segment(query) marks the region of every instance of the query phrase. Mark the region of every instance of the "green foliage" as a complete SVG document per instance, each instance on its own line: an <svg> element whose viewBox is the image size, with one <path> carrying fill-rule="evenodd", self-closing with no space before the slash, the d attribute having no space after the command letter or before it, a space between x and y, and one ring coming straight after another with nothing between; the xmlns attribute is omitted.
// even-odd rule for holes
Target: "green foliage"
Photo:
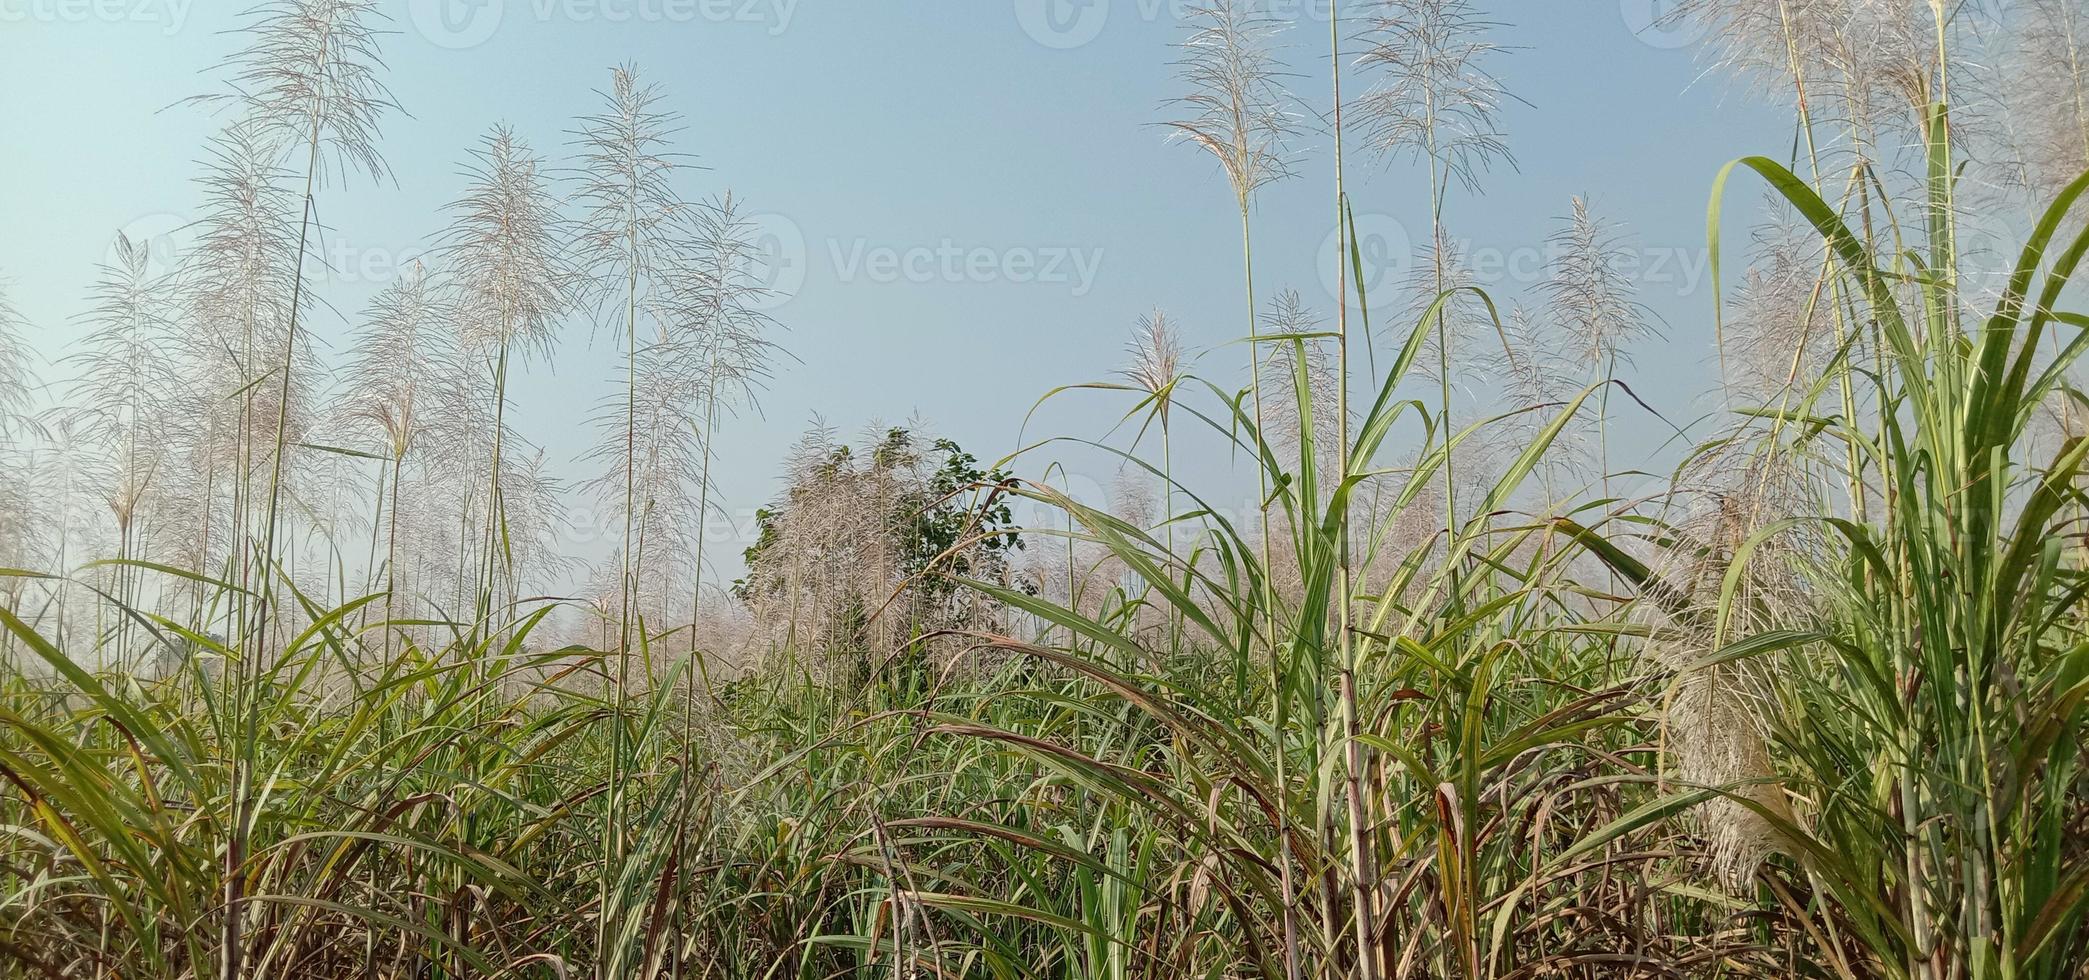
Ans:
<svg viewBox="0 0 2089 980"><path fill-rule="evenodd" d="M999 578L1013 553L1024 547L1007 490L1014 478L1005 468L981 469L977 459L949 439L937 439L930 452L942 460L924 488L903 498L902 508L912 516L906 522L903 568L910 576L935 570L961 577ZM968 506L967 495L983 488L990 492L977 506ZM947 555L947 569L935 567ZM904 438L903 430L894 430L893 437Z"/></svg>
<svg viewBox="0 0 2089 980"><path fill-rule="evenodd" d="M778 551L792 503L823 491L828 484L842 480L892 484L898 489L880 501L886 513L871 516L888 535L897 551L896 570L933 598L947 597L952 588L946 577L926 575L932 570L999 578L1007 569L1011 556L1024 547L1007 490L1014 478L1003 467L982 468L977 458L949 439L936 439L925 453L917 448L915 435L907 428L891 427L864 453L869 465L859 470L855 464L857 452L847 445L835 446L780 501L756 511L757 540L742 552L751 574L735 583L735 594L745 602L782 589L781 575L770 572L762 583L766 560Z"/></svg>
<svg viewBox="0 0 2089 980"><path fill-rule="evenodd" d="M1348 340L1375 335L1361 294L1329 333L1250 333L1252 388L1181 372L1157 321L1144 383L1077 386L1140 399L1125 420L1162 424L1161 466L1106 443L1052 439L994 463L895 427L857 448L809 438L781 499L762 509L737 594L756 621L734 663L691 623L601 632L603 650L542 639L559 603L492 595L510 529L490 501L478 581L459 568L460 622L380 592L331 605L301 593L268 539L224 577L124 556L59 574L0 570L0 975L60 977L1108 978L1790 976L1844 980L2071 980L2089 971L2089 441L2065 422L2089 403L2069 378L2089 344L2089 317L2066 309L2088 242L2089 175L2060 186L1992 297L1974 291L1958 228L1964 172L1949 113L1918 64L1919 172L1904 203L1866 160L1843 195L1766 157L1744 157L1716 176L1707 234L1717 279L1726 183L1738 172L1763 180L1826 249L1807 301L1834 336L1826 364L1793 361L1771 403L1735 406L1733 428L1695 448L1670 482L1702 510L1536 496L1528 485L1615 381L1452 428L1444 309L1458 303L1509 336L1488 293L1443 288L1389 331L1398 347L1383 372L1352 375ZM1211 109L1176 129L1209 136L1260 112L1273 77L1232 3L1201 11L1189 68ZM1162 528L1083 503L1024 464L1073 443L1161 481L1171 502ZM1257 468L1258 512L1244 519L1173 476L1176 435L1221 445ZM91 605L115 625L46 635L21 604L34 591ZM1379 46L1377 62L1456 38L1463 6L1416 3L1414 44ZM1038 543L1067 545L1064 592L1016 576L1015 563ZM1261 148L1215 139L1246 215ZM1349 200L1336 195L1346 272L1364 279ZM1333 425L1313 354L1338 346ZM1073 582L1084 562L1115 585L1100 599ZM1288 443L1263 431L1269 407L1299 422ZM1018 498L1066 520L1017 527ZM155 591L188 599L178 614L137 600ZM260 482L243 470L241 499L261 514ZM2043 439L2038 420L2057 405L2064 431Z"/></svg>

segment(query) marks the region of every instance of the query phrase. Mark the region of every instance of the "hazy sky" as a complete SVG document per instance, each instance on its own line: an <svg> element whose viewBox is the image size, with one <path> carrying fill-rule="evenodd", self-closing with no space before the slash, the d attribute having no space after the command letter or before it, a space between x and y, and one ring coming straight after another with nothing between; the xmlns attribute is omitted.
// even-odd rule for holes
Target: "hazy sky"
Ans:
<svg viewBox="0 0 2089 980"><path fill-rule="evenodd" d="M1238 227L1230 193L1209 158L1164 136L1181 3L1140 0L402 0L383 44L390 87L404 110L384 119L382 147L397 186L354 179L323 192L320 255L333 269L313 287L329 306L310 321L322 345L345 338L365 300L437 230L467 150L491 124L507 122L540 151L562 156L575 116L596 110L612 64L634 61L687 120L681 146L705 167L684 185L691 197L731 190L751 203L778 250L784 344L797 359L781 365L761 409L720 436L720 482L730 508L748 511L773 492L779 458L815 414L844 430L919 414L985 459L1011 451L1033 402L1056 384L1103 378L1124 365L1123 340L1136 318L1158 305L1185 326L1192 346L1214 348L1244 334ZM1658 0L1496 0L1496 72L1521 100L1501 116L1519 167L1486 175L1480 197L1453 192L1446 221L1503 302L1530 295L1543 273L1544 242L1579 193L1626 232L1644 269L1641 299L1665 321L1666 341L1643 345L1626 377L1675 422L1699 417L1711 379L1711 298L1703 248L1707 192L1718 166L1743 153L1788 154L1791 125L1723 80L1705 78L1693 38L1642 30ZM0 267L48 357L85 331L72 321L117 230L178 243L197 200L198 153L220 121L178 99L223 88L215 66L236 46L239 3L196 0L0 0ZM1325 311L1332 302L1319 262L1333 226L1328 137L1305 138L1297 178L1266 190L1254 215L1260 297L1293 287ZM577 421L614 386L615 343L576 319L555 362L515 388L521 429L562 461L580 455L588 434ZM1410 245L1427 240L1426 181L1412 165L1351 153L1350 188L1388 309ZM1327 15L1292 2L1286 56L1306 105L1327 105ZM1030 434L1099 436L1127 404L1092 395L1056 403L1031 422ZM1611 443L1620 465L1657 444L1662 426L1627 419ZM1199 362L1205 373L1236 383L1246 352L1224 345ZM1077 462L1076 485L1109 486L1115 467ZM1191 480L1218 478L1227 460L1213 453L1183 468ZM1351 95L1371 82L1352 73Z"/></svg>

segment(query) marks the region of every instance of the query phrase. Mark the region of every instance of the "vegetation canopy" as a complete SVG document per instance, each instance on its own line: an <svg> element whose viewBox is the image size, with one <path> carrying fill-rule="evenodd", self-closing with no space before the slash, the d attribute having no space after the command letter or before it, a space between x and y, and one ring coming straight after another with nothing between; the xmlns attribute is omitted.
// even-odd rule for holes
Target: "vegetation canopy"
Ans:
<svg viewBox="0 0 2089 980"><path fill-rule="evenodd" d="M1240 268L1211 271L1239 315L1222 366L1160 309L1099 311L1130 343L1089 382L1035 394L1123 412L1109 431L1021 436L987 462L915 419L847 435L815 422L744 540L737 582L717 564L719 438L788 366L755 211L729 191L705 196L673 93L618 66L564 147L535 147L504 125L460 149L431 249L361 307L346 351L313 345L315 215L341 177L394 175L377 151L394 105L376 3L276 0L256 8L216 95L225 126L197 162L204 214L172 269L119 235L51 383L39 382L28 322L0 291L0 976L68 978L1267 978L1805 977L1838 980L2079 980L2089 972L2089 402L2077 380L2089 329L2074 279L2089 248L2089 17L2078 0L1989 5L1901 0L1685 0L1656 26L1706 36L1708 68L1793 111L1793 143L1706 174L1712 303L1690 322L1662 322L1640 301L1628 231L1584 195L1558 202L1544 274L1525 297L1482 288L1453 234L1488 182L1514 179L1510 31L1463 0L1383 0L1303 41L1262 3L1218 0L1184 11L1161 136L1217 161L1211 204L1241 222ZM1702 347L1721 384L1668 473L1616 473L1612 435L1643 402L1627 371L1657 332ZM584 318L617 357L568 489L516 420L515 371L552 356ZM1253 232L1278 182L1328 182L1334 307L1257 286ZM1401 282L1369 281L1343 154L1427 172L1429 237ZM569 489L610 515L600 555L570 556ZM1068 460L1103 457L1120 475L1106 495L1074 486Z"/></svg>

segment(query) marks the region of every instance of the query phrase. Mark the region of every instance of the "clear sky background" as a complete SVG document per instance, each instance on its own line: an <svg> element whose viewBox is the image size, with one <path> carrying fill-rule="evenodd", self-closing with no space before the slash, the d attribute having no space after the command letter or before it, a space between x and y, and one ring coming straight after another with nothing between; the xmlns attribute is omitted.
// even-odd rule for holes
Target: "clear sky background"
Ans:
<svg viewBox="0 0 2089 980"><path fill-rule="evenodd" d="M918 414L986 460L1013 450L1032 403L1054 385L1103 378L1124 365L1123 341L1139 315L1160 306L1183 325L1204 372L1234 384L1244 377L1243 323L1237 214L1211 158L1164 138L1165 102L1183 94L1170 72L1183 23L1164 0L399 0L383 48L390 87L405 111L385 118L381 146L395 183L350 180L321 196L324 310L309 324L321 343L339 345L368 297L439 228L468 149L493 123L508 123L539 150L561 157L575 117L596 110L612 64L634 61L687 120L681 146L704 167L683 185L692 198L730 190L749 201L781 248L787 350L760 410L720 435L719 483L729 509L747 511L772 495L782 454L816 414L844 431ZM1712 382L1712 289L1703 272L1706 199L1716 169L1742 153L1789 154L1789 117L1712 78L1691 38L1641 30L1658 0L1494 0L1495 71L1521 100L1501 115L1519 170L1496 169L1478 197L1453 192L1447 218L1453 236L1504 263L1488 284L1505 301L1534 294L1545 242L1579 193L1622 229L1648 269L1640 297L1664 322L1665 340L1642 345L1624 376L1674 422L1702 416ZM223 88L216 66L237 46L240 3L221 0L0 0L0 267L46 356L57 358L86 329L73 321L117 230L172 239L196 206L199 152L220 121L178 99ZM1260 296L1294 287L1323 311L1333 304L1317 260L1333 226L1329 138L1305 137L1298 177L1265 191L1255 214ZM615 343L576 318L557 359L515 387L516 417L526 436L568 462L587 447L581 418L614 387ZM1427 180L1415 166L1351 153L1350 187L1364 232L1396 265L1427 236ZM1304 12L1286 38L1295 91L1310 108L1328 105L1326 13ZM1100 436L1127 404L1096 396L1056 402L1030 422L1029 434ZM1667 428L1624 412L1611 446L1619 467L1658 450ZM950 247L989 254L995 267L879 267L879 256ZM1227 460L1214 453L1181 468L1189 482L1225 479ZM1076 463L1077 485L1109 486L1116 468L1094 459ZM1397 306L1391 281L1374 304ZM1349 95L1371 82L1352 72Z"/></svg>

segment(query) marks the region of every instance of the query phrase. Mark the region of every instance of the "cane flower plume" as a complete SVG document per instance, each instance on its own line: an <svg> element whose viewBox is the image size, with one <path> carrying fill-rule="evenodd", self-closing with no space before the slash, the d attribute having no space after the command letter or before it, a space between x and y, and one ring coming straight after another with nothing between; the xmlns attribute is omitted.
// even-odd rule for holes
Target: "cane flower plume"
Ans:
<svg viewBox="0 0 2089 980"><path fill-rule="evenodd" d="M1292 176L1292 144L1299 135L1298 123L1282 85L1284 69L1273 48L1282 25L1255 10L1252 0L1212 0L1187 11L1188 37L1178 44L1183 54L1177 64L1177 77L1190 91L1174 103L1179 115L1164 124L1175 137L1210 153L1219 164L1242 205L1265 185Z"/></svg>
<svg viewBox="0 0 2089 980"><path fill-rule="evenodd" d="M199 97L206 104L231 103L262 146L275 154L309 146L314 178L323 183L329 169L361 171L378 180L388 172L377 146L379 124L385 112L398 109L382 78L385 67L377 46L384 18L375 0L270 0L248 12L247 45L225 64L232 92Z"/></svg>

